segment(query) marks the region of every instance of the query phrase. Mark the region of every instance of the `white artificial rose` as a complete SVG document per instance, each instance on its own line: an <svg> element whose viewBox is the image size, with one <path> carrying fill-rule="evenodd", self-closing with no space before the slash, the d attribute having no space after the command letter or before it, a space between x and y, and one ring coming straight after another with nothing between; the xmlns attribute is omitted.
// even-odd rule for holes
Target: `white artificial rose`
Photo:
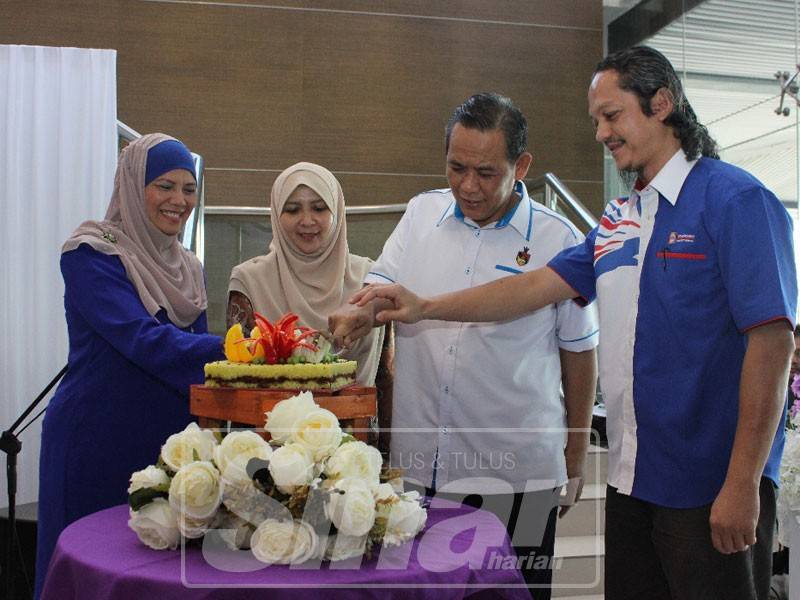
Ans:
<svg viewBox="0 0 800 600"><path fill-rule="evenodd" d="M268 468L273 480L280 491L290 495L297 487L310 484L315 478L313 457L302 445L295 443L288 443L272 452Z"/></svg>
<svg viewBox="0 0 800 600"><path fill-rule="evenodd" d="M409 494L399 497L397 502L390 503L389 509L386 530L382 543L386 546L393 546L407 542L417 535L423 528L427 519L427 511L421 506L416 497Z"/></svg>
<svg viewBox="0 0 800 600"><path fill-rule="evenodd" d="M378 485L382 464L382 458L380 453L377 449L361 441L354 441L340 445L326 463L325 472L328 477L333 479L348 478L356 478L361 479L371 485Z"/></svg>
<svg viewBox="0 0 800 600"><path fill-rule="evenodd" d="M395 492L389 492L384 486L389 486L389 490L392 487L388 484L381 484L381 486L374 487L372 491L376 501L376 520L380 519L386 524L388 520L392 507L400 502L400 498Z"/></svg>
<svg viewBox="0 0 800 600"><path fill-rule="evenodd" d="M397 494L402 494L404 491L404 481L402 477L395 477L387 482L393 489Z"/></svg>
<svg viewBox="0 0 800 600"><path fill-rule="evenodd" d="M270 458L272 450L268 443L260 436L252 431L234 431L225 436L222 441L214 450L214 460L226 484L243 484L252 479L248 474L246 468L250 459L257 458L265 460Z"/></svg>
<svg viewBox="0 0 800 600"><path fill-rule="evenodd" d="M305 522L299 521L267 519L259 525L253 533L250 541L252 554L261 562L268 564L299 564L314 556L318 548L319 540L313 529Z"/></svg>
<svg viewBox="0 0 800 600"><path fill-rule="evenodd" d="M127 525L135 532L142 543L150 548L157 550L170 549L175 549L180 541L180 533L175 512L164 498L157 498L137 511L130 511L130 518Z"/></svg>
<svg viewBox="0 0 800 600"><path fill-rule="evenodd" d="M372 488L373 495L376 501L383 501L390 500L396 496L394 488L388 483L381 484L375 485Z"/></svg>
<svg viewBox="0 0 800 600"><path fill-rule="evenodd" d="M202 519L196 519L184 514L178 514L178 527L182 535L188 539L195 539L203 537L208 530L211 529L215 519L215 515Z"/></svg>
<svg viewBox="0 0 800 600"><path fill-rule="evenodd" d="M132 494L140 489L151 488L156 488L160 486L167 486L170 482L170 478L164 470L152 465L142 470L134 472L131 476L128 490L128 494Z"/></svg>
<svg viewBox="0 0 800 600"><path fill-rule="evenodd" d="M335 414L326 409L318 408L297 420L293 425L291 440L304 446L311 454L314 461L319 461L331 455L340 445L343 435L338 419Z"/></svg>
<svg viewBox="0 0 800 600"><path fill-rule="evenodd" d="M376 515L375 509L376 505L371 488L362 480L353 478L338 480L325 507L327 516L336 527L339 532L343 534L357 537L362 536L369 532L374 523Z"/></svg>
<svg viewBox="0 0 800 600"><path fill-rule="evenodd" d="M294 423L319 407L314 401L311 392L306 391L277 403L272 410L266 413L266 422L265 427L274 441L281 444L286 443L291 436Z"/></svg>
<svg viewBox="0 0 800 600"><path fill-rule="evenodd" d="M163 460L172 470L177 472L180 468L196 460L205 461L212 461L214 448L218 445L212 431L200 429L196 423L190 423L184 431L171 435L166 441L161 450L161 456Z"/></svg>
<svg viewBox="0 0 800 600"><path fill-rule="evenodd" d="M363 555L365 551L367 536L350 536L339 533L328 538L325 549L324 558L331 561L339 561Z"/></svg>
<svg viewBox="0 0 800 600"><path fill-rule="evenodd" d="M223 491L223 484L219 472L211 462L205 461L200 461L187 464L178 471L172 480L169 491L169 501L173 509L194 519L205 519L211 517L220 505Z"/></svg>

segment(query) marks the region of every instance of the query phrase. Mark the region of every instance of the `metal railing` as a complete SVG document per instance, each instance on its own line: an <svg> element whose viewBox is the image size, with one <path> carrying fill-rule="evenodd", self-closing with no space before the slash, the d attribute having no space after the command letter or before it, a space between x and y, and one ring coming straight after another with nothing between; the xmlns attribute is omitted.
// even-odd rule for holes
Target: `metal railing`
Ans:
<svg viewBox="0 0 800 600"><path fill-rule="evenodd" d="M183 246L194 251L202 263L204 258L204 215L253 216L270 216L270 207L228 206L205 206L204 197L204 161L202 156L192 152L195 162L195 167L198 185L198 204L186 224L184 231L189 233L188 238L182 240ZM532 196L543 190L544 196L544 205L565 215L581 229L587 231L595 227L598 222L587 208L555 174L548 172L527 182L528 191ZM345 206L346 215L396 214L406 212L407 202L383 205ZM118 136L129 142L141 137L139 133L121 121L117 121Z"/></svg>
<svg viewBox="0 0 800 600"><path fill-rule="evenodd" d="M204 215L205 211L204 192L204 158L200 155L192 152L197 183L197 205L190 215L186 223L180 239L184 247L194 252L202 263L204 259ZM117 137L128 143L140 138L141 134L126 124L117 120Z"/></svg>
<svg viewBox="0 0 800 600"><path fill-rule="evenodd" d="M205 215L248 216L270 216L271 211L269 207L229 206L205 206L204 193L204 158L200 155L192 153L195 160L195 167L198 185L198 204L186 224L182 241L184 247L194 251L202 263L204 259L204 241ZM535 195L542 190L544 195L544 204L550 208L564 214L585 232L597 226L597 220L587 208L555 174L548 172L527 182L529 193ZM345 206L345 215L371 215L404 213L407 207L407 202L381 205ZM122 122L117 120L118 137L128 142L138 139L142 135Z"/></svg>
<svg viewBox="0 0 800 600"><path fill-rule="evenodd" d="M581 229L585 232L597 226L598 221L586 207L557 176L552 173L548 172L528 182L528 191L533 196L537 190L544 190L544 204L549 208L564 214Z"/></svg>
<svg viewBox="0 0 800 600"><path fill-rule="evenodd" d="M268 207L224 206L205 206L205 215L247 216L271 216L271 209ZM345 211L346 215L383 214L393 214L405 212L408 203L397 203L399 204L354 206L346 206Z"/></svg>
<svg viewBox="0 0 800 600"><path fill-rule="evenodd" d="M126 141L127 142L131 142L141 137L141 134L124 123L118 120L117 121L117 131L118 137Z"/></svg>
<svg viewBox="0 0 800 600"><path fill-rule="evenodd" d="M555 174L549 172L527 182L528 191L533 195L538 191L544 191L544 204L550 208L568 216L581 228L588 230L594 228L597 224L597 220L585 206ZM270 216L271 211L268 207L230 206L205 206L205 215L246 216ZM356 215L393 214L405 212L408 203L396 203L394 204L380 205L346 206L345 211L347 215Z"/></svg>

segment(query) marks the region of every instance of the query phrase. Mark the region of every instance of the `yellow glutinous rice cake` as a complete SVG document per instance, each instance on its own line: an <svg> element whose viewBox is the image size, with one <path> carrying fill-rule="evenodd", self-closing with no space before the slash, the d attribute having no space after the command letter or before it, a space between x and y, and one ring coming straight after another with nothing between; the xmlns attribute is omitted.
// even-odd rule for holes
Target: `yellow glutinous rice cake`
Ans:
<svg viewBox="0 0 800 600"><path fill-rule="evenodd" d="M264 388L279 390L324 390L335 391L354 383L357 365L356 361L337 360L328 363L274 364L249 364L220 361L205 364L205 385L211 387Z"/></svg>

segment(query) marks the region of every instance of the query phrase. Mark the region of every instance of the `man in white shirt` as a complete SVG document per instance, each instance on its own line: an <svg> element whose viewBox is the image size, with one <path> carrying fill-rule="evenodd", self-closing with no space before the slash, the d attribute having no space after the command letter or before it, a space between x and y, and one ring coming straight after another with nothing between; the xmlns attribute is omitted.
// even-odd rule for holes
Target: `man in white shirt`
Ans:
<svg viewBox="0 0 800 600"><path fill-rule="evenodd" d="M518 319L482 324L431 322L397 326L392 422L391 463L404 469L406 477L431 490L451 494L460 500L470 494L483 495L483 507L493 509L509 527L518 555L523 556L523 572L536 598L549 598L550 560L526 560L552 556L558 491L568 478L582 478L596 382L595 349L598 337L595 311L565 300ZM450 188L426 192L413 199L364 283L398 282L419 294L434 295L521 274L545 265L561 250L581 242L584 237L564 218L531 199L522 181L531 165L525 118L509 99L495 94L477 94L455 110L446 129L447 175ZM354 339L374 326L374 304L363 309L344 307L329 320L333 334ZM559 395L563 382L564 400Z"/></svg>

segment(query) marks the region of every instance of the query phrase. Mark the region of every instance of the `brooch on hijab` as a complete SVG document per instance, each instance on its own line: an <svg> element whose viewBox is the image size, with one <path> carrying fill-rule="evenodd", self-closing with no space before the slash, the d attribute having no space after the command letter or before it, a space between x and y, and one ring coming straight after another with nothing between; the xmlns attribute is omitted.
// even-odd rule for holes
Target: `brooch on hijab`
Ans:
<svg viewBox="0 0 800 600"><path fill-rule="evenodd" d="M103 238L112 243L117 243L117 239L115 235L112 233L108 232L104 232L102 236Z"/></svg>

